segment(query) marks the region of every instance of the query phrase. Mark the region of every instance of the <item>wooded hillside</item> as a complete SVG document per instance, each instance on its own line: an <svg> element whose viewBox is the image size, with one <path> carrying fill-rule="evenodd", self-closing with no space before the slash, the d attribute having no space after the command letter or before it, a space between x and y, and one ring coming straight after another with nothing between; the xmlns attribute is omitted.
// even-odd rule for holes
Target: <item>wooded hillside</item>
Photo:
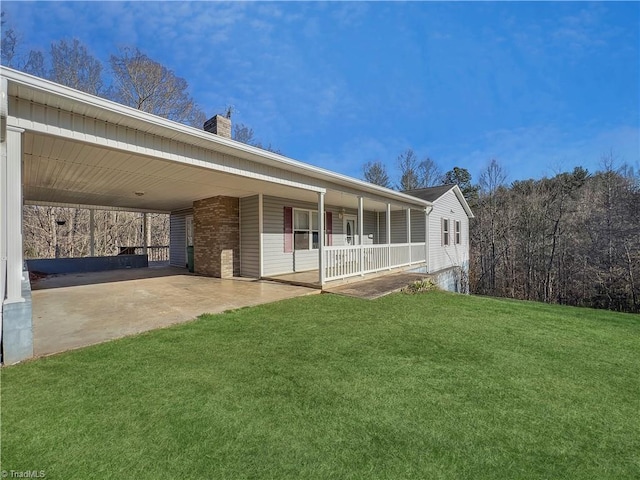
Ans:
<svg viewBox="0 0 640 480"><path fill-rule="evenodd" d="M481 177L479 196L472 206L475 216L470 226L471 249L470 286L473 293L640 313L640 185L632 170L626 167L616 170L608 162L602 170L592 174L581 168L538 180L517 181L507 186L500 168L494 161Z"/></svg>

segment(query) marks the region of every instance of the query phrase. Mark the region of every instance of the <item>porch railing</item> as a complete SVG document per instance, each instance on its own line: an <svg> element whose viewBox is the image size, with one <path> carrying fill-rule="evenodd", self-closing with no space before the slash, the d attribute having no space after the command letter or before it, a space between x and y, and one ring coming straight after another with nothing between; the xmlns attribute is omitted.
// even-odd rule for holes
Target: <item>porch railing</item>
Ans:
<svg viewBox="0 0 640 480"><path fill-rule="evenodd" d="M324 250L325 280L327 281L355 276L425 262L426 257L425 242L420 243L387 244L344 246L327 246ZM362 266L361 263L361 249L362 253Z"/></svg>
<svg viewBox="0 0 640 480"><path fill-rule="evenodd" d="M148 261L151 262L165 261L169 261L169 246L163 246L148 246L147 249ZM140 255L144 254L144 246L134 246L136 247L131 247L136 255Z"/></svg>

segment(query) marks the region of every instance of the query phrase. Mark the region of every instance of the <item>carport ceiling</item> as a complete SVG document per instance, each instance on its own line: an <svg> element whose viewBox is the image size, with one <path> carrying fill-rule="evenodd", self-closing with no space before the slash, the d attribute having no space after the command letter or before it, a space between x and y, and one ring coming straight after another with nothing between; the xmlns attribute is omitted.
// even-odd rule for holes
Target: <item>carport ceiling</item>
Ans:
<svg viewBox="0 0 640 480"><path fill-rule="evenodd" d="M194 200L220 195L239 197L254 195L259 192L266 194L313 202L317 201L317 195L312 192L263 181L229 174L205 168L101 147L57 137L29 132L25 132L24 139L23 189L25 201L33 203L61 203L73 205L90 205L167 212L191 207Z"/></svg>

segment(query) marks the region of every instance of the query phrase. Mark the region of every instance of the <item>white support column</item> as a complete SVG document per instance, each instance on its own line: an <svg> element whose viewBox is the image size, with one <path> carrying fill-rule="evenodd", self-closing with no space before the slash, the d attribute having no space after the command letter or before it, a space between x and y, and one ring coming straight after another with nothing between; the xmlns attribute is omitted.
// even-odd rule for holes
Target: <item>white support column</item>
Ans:
<svg viewBox="0 0 640 480"><path fill-rule="evenodd" d="M360 241L359 243L360 245L359 259L360 265L360 273L362 277L364 274L364 223L363 218L364 214L363 201L363 197L359 195L358 200L358 229Z"/></svg>
<svg viewBox="0 0 640 480"><path fill-rule="evenodd" d="M2 162L6 167L4 179L5 183L2 187L2 202L5 213L5 230L1 233L6 236L6 260L7 264L6 271L6 298L3 303L11 303L24 302L25 300L22 296L23 259L22 244L22 134L24 130L13 127L6 126L6 157Z"/></svg>
<svg viewBox="0 0 640 480"><path fill-rule="evenodd" d="M324 258L325 228L325 213L324 200L325 192L318 192L318 244L319 266L319 278L320 286L323 287L325 283L325 262Z"/></svg>
<svg viewBox="0 0 640 480"><path fill-rule="evenodd" d="M89 245L90 249L90 256L93 257L95 256L95 219L94 210L90 208L89 212L89 216L90 238Z"/></svg>
<svg viewBox="0 0 640 480"><path fill-rule="evenodd" d="M424 211L425 215L425 254L426 270L428 274L430 267L430 260L429 256L430 252L429 245L429 216L431 212L433 207L429 206L431 207L426 207Z"/></svg>
<svg viewBox="0 0 640 480"><path fill-rule="evenodd" d="M150 235L149 222L148 214L145 212L142 219L143 221L143 254L146 255L148 254L148 247L150 242L149 239Z"/></svg>
<svg viewBox="0 0 640 480"><path fill-rule="evenodd" d="M386 209L386 235L388 255L388 264L387 266L390 271L391 267L391 204L387 202Z"/></svg>
<svg viewBox="0 0 640 480"><path fill-rule="evenodd" d="M411 209L407 208L406 212L406 216L407 242L409 245L409 263L410 265L412 260L411 255Z"/></svg>
<svg viewBox="0 0 640 480"><path fill-rule="evenodd" d="M261 279L264 275L264 261L263 257L264 252L263 243L264 224L263 211L263 194L259 192L258 199L258 221L259 243L259 276Z"/></svg>

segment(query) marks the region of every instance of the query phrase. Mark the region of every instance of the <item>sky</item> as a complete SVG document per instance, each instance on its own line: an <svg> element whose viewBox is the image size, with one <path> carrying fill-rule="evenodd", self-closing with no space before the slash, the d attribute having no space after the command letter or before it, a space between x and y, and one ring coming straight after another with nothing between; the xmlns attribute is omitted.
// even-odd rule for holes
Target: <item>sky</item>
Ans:
<svg viewBox="0 0 640 480"><path fill-rule="evenodd" d="M123 46L134 46L187 80L191 95L209 117L234 105L233 122L251 126L258 140L275 147L288 157L358 178L363 177L363 165L370 161L383 161L394 182L398 180L397 157L411 147L420 159L431 157L444 172L456 166L468 169L474 183L493 158L504 168L510 181L549 176L581 166L593 172L600 168L603 157L612 156L618 165L626 163L640 171L640 2L520 2L231 2L3 2L6 26L19 32L22 50L38 49L47 52L54 41L77 38L107 67L109 56Z"/></svg>

